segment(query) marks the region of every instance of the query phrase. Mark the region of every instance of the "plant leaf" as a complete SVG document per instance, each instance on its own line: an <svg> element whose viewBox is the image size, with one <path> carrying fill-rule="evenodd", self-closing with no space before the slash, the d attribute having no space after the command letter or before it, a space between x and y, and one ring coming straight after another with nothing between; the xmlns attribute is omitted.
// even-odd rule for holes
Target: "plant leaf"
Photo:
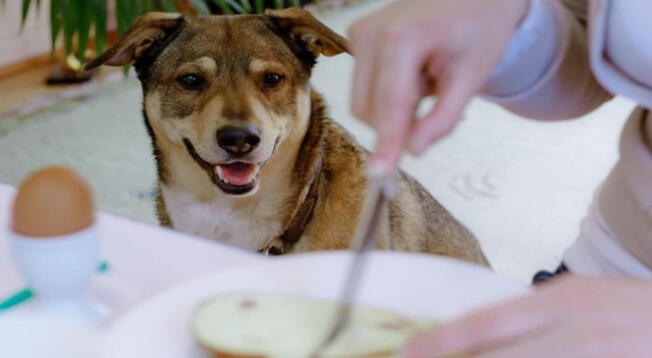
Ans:
<svg viewBox="0 0 652 358"><path fill-rule="evenodd" d="M116 17L118 34L121 35L127 30L131 21L131 11L130 6L131 0L115 0L116 12Z"/></svg>
<svg viewBox="0 0 652 358"><path fill-rule="evenodd" d="M174 0L162 0L162 6L164 11L167 12L176 12L177 10Z"/></svg>
<svg viewBox="0 0 652 358"><path fill-rule="evenodd" d="M20 31L21 33L24 29L27 17L31 3L31 0L22 0L21 19Z"/></svg>
<svg viewBox="0 0 652 358"><path fill-rule="evenodd" d="M94 19L93 12L93 7L91 1L83 0L78 2L77 7L78 13L78 17L77 32L78 30L77 56L78 60L83 63L85 62L85 51L88 45L88 40L91 26Z"/></svg>
<svg viewBox="0 0 652 358"><path fill-rule="evenodd" d="M134 21L137 17L138 16L143 13L142 5L143 5L141 1L139 0L133 0L131 1L130 12L130 18L129 25L133 24Z"/></svg>
<svg viewBox="0 0 652 358"><path fill-rule="evenodd" d="M254 2L255 12L258 14L262 14L264 11L264 0L254 0Z"/></svg>
<svg viewBox="0 0 652 358"><path fill-rule="evenodd" d="M223 14L229 15L234 13L233 12L229 6L228 6L224 0L211 0L212 2L222 10Z"/></svg>
<svg viewBox="0 0 652 358"><path fill-rule="evenodd" d="M141 13L146 13L151 12L156 10L155 5L155 1L153 0L142 0Z"/></svg>
<svg viewBox="0 0 652 358"><path fill-rule="evenodd" d="M199 14L203 15L207 15L211 14L209 9L204 1L205 0L190 0L190 2L193 7Z"/></svg>
<svg viewBox="0 0 652 358"><path fill-rule="evenodd" d="M252 11L252 6L250 0L240 0L240 4L241 3L244 10L244 13L251 13Z"/></svg>
<svg viewBox="0 0 652 358"><path fill-rule="evenodd" d="M132 0L128 1L129 5L129 16L127 24L128 29L133 23L134 23L136 18L141 14L142 14L142 7L140 1L136 1Z"/></svg>
<svg viewBox="0 0 652 358"><path fill-rule="evenodd" d="M225 0L236 12L241 14L246 12L242 6L241 4L234 0Z"/></svg>
<svg viewBox="0 0 652 358"><path fill-rule="evenodd" d="M276 9L283 9L284 7L284 1L282 0L274 0L274 5Z"/></svg>
<svg viewBox="0 0 652 358"><path fill-rule="evenodd" d="M77 15L78 11L77 7L78 3L76 0L61 0L61 16L63 29L64 41L64 49L66 55L72 53L73 41L77 26Z"/></svg>
<svg viewBox="0 0 652 358"><path fill-rule="evenodd" d="M299 8L301 7L301 3L300 0L291 0L292 6L293 7Z"/></svg>
<svg viewBox="0 0 652 358"><path fill-rule="evenodd" d="M60 10L61 10L61 0L50 0L50 19L51 41L51 51L53 54L56 47L56 41L61 31L62 26Z"/></svg>
<svg viewBox="0 0 652 358"><path fill-rule="evenodd" d="M95 51L99 54L103 53L106 47L107 35L107 0L92 0L93 4L93 9L95 20Z"/></svg>

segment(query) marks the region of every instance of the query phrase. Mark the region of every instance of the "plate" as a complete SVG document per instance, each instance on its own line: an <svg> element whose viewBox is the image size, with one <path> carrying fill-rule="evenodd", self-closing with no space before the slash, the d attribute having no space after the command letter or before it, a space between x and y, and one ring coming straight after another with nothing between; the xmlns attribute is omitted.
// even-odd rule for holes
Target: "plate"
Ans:
<svg viewBox="0 0 652 358"><path fill-rule="evenodd" d="M142 303L115 321L106 334L100 347L102 358L147 357L167 358L190 357L208 357L192 338L190 330L191 315L196 306L207 299L231 292L263 292L326 299L337 299L342 286L344 276L352 258L349 252L323 252L287 256L245 267L224 270L175 287ZM518 281L498 275L488 269L447 258L423 254L388 252L375 252L370 255L357 301L364 304L385 308L410 317L438 321L451 319L463 313L497 301L529 292L528 287Z"/></svg>

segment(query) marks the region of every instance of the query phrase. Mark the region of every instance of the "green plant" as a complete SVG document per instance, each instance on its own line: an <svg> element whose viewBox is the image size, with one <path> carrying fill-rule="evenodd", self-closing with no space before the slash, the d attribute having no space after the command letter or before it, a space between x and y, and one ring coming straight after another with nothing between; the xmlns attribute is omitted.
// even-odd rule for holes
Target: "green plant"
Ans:
<svg viewBox="0 0 652 358"><path fill-rule="evenodd" d="M93 49L98 53L103 52L107 44L109 9L109 0L50 0L50 16L51 44L52 52L57 47L59 39L63 38L63 48L66 55L74 54L82 63L92 35ZM254 13L261 13L267 8L275 8L298 7L308 3L313 3L319 0L115 0L115 6L114 13L117 24L117 33L121 34L127 30L136 17L147 12L154 11L179 12L204 15L214 13L229 14ZM22 29L32 9L40 11L42 0L22 0L21 25ZM0 0L3 5L7 0Z"/></svg>

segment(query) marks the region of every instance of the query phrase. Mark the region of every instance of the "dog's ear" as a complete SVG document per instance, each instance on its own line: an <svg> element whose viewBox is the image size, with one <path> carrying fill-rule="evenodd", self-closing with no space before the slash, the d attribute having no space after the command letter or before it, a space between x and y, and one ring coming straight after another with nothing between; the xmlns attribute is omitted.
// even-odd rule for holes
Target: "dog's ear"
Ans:
<svg viewBox="0 0 652 358"><path fill-rule="evenodd" d="M308 50L316 57L320 54L328 56L334 56L344 52L350 53L348 42L345 38L336 33L319 21L309 12L305 10L296 8L290 8L282 10L266 10L265 15L278 29L287 34L293 39L298 40L304 44Z"/></svg>
<svg viewBox="0 0 652 358"><path fill-rule="evenodd" d="M179 26L183 20L183 15L175 13L151 12L138 17L129 30L111 47L98 57L88 63L85 67L86 71L92 69L104 64L112 66L123 66L137 59L145 53L145 51L158 41L162 40Z"/></svg>

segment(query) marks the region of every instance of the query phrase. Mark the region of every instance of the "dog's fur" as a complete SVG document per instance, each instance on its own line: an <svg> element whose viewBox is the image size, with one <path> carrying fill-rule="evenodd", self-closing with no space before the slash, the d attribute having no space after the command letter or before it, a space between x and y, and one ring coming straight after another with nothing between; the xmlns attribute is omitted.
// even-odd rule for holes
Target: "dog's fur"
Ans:
<svg viewBox="0 0 652 358"><path fill-rule="evenodd" d="M158 166L159 183L158 212L161 223L182 231L233 244L251 250L258 250L286 229L316 177L320 178L314 215L297 243L291 247L290 252L349 248L370 188L365 174L368 155L343 128L327 117L325 105L320 95L310 88L309 77L319 54L330 56L349 51L345 40L301 9L267 11L264 15L186 17L177 14L151 13L140 17L126 34L116 44L86 67L91 68L104 64L120 66L133 61L143 88L145 121L151 137ZM401 172L399 196L389 204L381 223L378 247L441 254L482 264L486 261L473 235L459 223L413 178ZM252 190L246 195L226 195L210 167L235 159L217 145L216 130L233 125L255 127L260 133L260 143L254 151L238 159L259 164L258 190ZM179 84L179 77L187 74L198 75L204 80L201 88L188 89ZM271 72L282 75L280 82L267 85L263 76Z"/></svg>

